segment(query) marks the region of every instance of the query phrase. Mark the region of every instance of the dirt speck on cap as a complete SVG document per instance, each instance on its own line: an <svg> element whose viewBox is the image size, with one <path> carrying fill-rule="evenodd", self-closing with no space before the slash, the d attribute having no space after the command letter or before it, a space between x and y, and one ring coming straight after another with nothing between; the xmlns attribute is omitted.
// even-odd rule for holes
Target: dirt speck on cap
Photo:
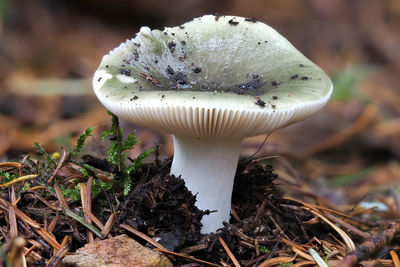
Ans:
<svg viewBox="0 0 400 267"><path fill-rule="evenodd" d="M193 71L195 73L199 73L203 70L199 67L196 67Z"/></svg>
<svg viewBox="0 0 400 267"><path fill-rule="evenodd" d="M279 86L282 82L277 82L276 80L272 80L274 81L271 81L271 85L275 87Z"/></svg>
<svg viewBox="0 0 400 267"><path fill-rule="evenodd" d="M166 69L167 73L170 75L174 75L174 73L175 73L173 69L169 64Z"/></svg>
<svg viewBox="0 0 400 267"><path fill-rule="evenodd" d="M261 107L265 107L265 104L267 104L258 97L256 97L256 101L255 104Z"/></svg>
<svg viewBox="0 0 400 267"><path fill-rule="evenodd" d="M176 43L173 41L171 41L168 43L168 47L171 53L173 53L175 51Z"/></svg>
<svg viewBox="0 0 400 267"><path fill-rule="evenodd" d="M235 19L232 19L228 21L229 24L235 26L239 24L239 22L235 21L233 20Z"/></svg>
<svg viewBox="0 0 400 267"><path fill-rule="evenodd" d="M133 57L135 61L138 61L139 57L139 54L137 50L136 49L133 53L133 56L135 57Z"/></svg>
<svg viewBox="0 0 400 267"><path fill-rule="evenodd" d="M258 20L257 18L253 17L251 18L245 18L245 21L256 23Z"/></svg>
<svg viewBox="0 0 400 267"><path fill-rule="evenodd" d="M129 70L123 69L119 69L119 73L126 76L131 76L131 71Z"/></svg>
<svg viewBox="0 0 400 267"><path fill-rule="evenodd" d="M201 85L200 87L202 91L203 90L204 91L209 90L209 87L205 85Z"/></svg>
<svg viewBox="0 0 400 267"><path fill-rule="evenodd" d="M256 90L263 86L264 84L261 80L256 78L257 79L252 78L254 79L249 82L244 84L240 84L236 86L240 89L250 90L251 91Z"/></svg>

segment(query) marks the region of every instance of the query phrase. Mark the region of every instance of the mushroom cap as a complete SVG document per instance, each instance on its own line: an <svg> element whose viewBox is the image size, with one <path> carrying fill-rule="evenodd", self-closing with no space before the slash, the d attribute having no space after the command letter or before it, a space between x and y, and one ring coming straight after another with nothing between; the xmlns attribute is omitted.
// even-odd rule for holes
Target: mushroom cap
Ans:
<svg viewBox="0 0 400 267"><path fill-rule="evenodd" d="M127 41L104 56L93 80L94 91L105 107L118 116L137 125L178 135L203 137L210 136L240 138L266 133L304 119L322 108L329 100L332 90L331 80L320 68L304 56L276 31L267 25L256 20L233 16L221 16L205 15L177 27L166 28L162 31L142 27L136 37Z"/></svg>

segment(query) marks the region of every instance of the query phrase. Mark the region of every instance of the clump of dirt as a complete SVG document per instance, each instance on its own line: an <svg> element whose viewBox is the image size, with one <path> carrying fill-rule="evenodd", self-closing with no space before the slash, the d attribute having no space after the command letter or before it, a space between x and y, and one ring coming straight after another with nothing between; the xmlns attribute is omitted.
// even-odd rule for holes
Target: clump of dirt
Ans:
<svg viewBox="0 0 400 267"><path fill-rule="evenodd" d="M244 218L248 217L252 213L257 210L257 205L259 205L266 199L277 206L277 199L283 195L283 192L278 189L274 182L278 177L271 165L264 166L257 164L250 164L242 163L238 168L235 178L232 196L232 204L236 207L236 211L239 217Z"/></svg>
<svg viewBox="0 0 400 267"><path fill-rule="evenodd" d="M130 225L152 237L156 236L162 238L158 241L168 249L173 250L179 249L184 246L193 245L200 239L201 219L206 212L200 210L195 206L196 198L186 187L183 180L172 175L156 175L146 183L138 185L126 199L121 208L121 214L120 219L125 223Z"/></svg>

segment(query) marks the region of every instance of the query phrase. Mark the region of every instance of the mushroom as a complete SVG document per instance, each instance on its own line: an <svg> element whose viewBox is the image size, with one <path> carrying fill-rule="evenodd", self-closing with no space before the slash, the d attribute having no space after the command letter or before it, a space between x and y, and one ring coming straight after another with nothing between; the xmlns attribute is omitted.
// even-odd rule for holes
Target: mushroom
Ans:
<svg viewBox="0 0 400 267"><path fill-rule="evenodd" d="M202 233L214 232L223 225L222 221L229 221L232 189L242 141L246 137L269 133L275 130L304 119L322 108L329 100L332 90L332 84L328 76L316 65L299 52L283 37L272 28L256 20L239 17L205 15L177 27L166 28L162 31L142 27L136 37L123 43L104 57L94 76L93 83L94 90L101 103L113 113L134 124L156 130L172 134L174 142L174 155L170 174L182 177L190 191L197 195L197 206L201 209L215 211L202 219Z"/></svg>

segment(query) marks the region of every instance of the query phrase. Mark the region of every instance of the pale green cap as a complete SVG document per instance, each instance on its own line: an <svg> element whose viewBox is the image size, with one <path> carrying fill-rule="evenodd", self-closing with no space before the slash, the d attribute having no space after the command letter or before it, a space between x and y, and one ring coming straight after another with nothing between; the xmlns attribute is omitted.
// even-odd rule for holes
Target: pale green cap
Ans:
<svg viewBox="0 0 400 267"><path fill-rule="evenodd" d="M142 27L136 37L123 43L104 57L94 76L93 85L96 95L106 108L115 114L137 125L174 134L203 137L208 136L246 137L267 133L304 119L321 109L328 101L332 92L332 83L328 76L316 65L304 56L276 31L267 25L258 21L235 16L221 16L205 15L177 27L166 28L162 31Z"/></svg>

